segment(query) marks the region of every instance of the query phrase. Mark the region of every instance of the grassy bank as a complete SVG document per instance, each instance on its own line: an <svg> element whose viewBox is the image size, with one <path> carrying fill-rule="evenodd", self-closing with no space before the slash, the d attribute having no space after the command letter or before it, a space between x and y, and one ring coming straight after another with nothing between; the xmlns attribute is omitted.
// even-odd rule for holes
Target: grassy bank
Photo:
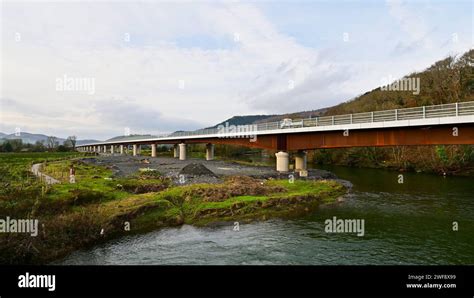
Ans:
<svg viewBox="0 0 474 298"><path fill-rule="evenodd" d="M8 184L7 179L15 180L15 176L2 177L5 183L0 202L0 214L14 218L30 218L39 220L39 235L33 238L27 234L0 234L0 263L45 263L59 258L77 249L87 247L114 238L133 233L141 233L164 227L186 224L201 225L224 221L242 221L263 220L274 217L290 217L310 212L322 204L331 203L347 191L343 186L333 181L321 181L299 180L292 182L285 180L259 180L246 177L229 177L221 184L198 184L182 186L176 186L156 171L141 171L131 177L123 178L114 178L111 169L84 163L70 156L12 156L3 166L11 170L20 171L29 179L30 187L18 188L18 183ZM42 171L64 183L46 186L27 173L31 164L42 160L47 161L44 165ZM71 163L75 163L77 184L68 183L67 172Z"/></svg>

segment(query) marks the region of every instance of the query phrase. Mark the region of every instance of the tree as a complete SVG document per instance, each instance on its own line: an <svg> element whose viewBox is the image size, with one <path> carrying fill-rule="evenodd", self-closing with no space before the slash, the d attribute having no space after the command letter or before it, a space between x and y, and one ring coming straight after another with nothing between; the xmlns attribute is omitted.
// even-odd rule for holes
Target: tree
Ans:
<svg viewBox="0 0 474 298"><path fill-rule="evenodd" d="M47 148L51 151L52 151L59 146L59 142L58 142L56 137L52 136L49 136L47 139Z"/></svg>
<svg viewBox="0 0 474 298"><path fill-rule="evenodd" d="M3 151L6 152L12 152L13 150L13 148L11 144L10 145L10 141L9 143L8 141L4 143L3 146Z"/></svg>
<svg viewBox="0 0 474 298"><path fill-rule="evenodd" d="M66 152L70 150L70 148L64 145L60 145L57 147L57 151L60 152Z"/></svg>
<svg viewBox="0 0 474 298"><path fill-rule="evenodd" d="M77 137L75 136L70 136L65 140L64 145L64 146L72 148L74 150L76 145Z"/></svg>
<svg viewBox="0 0 474 298"><path fill-rule="evenodd" d="M44 141L38 141L40 140L36 141L33 147L33 149L34 151L39 152L45 151L46 147L45 146Z"/></svg>
<svg viewBox="0 0 474 298"><path fill-rule="evenodd" d="M21 139L13 139L8 141L12 148L12 151L17 152L18 152L22 149L23 145L23 143Z"/></svg>

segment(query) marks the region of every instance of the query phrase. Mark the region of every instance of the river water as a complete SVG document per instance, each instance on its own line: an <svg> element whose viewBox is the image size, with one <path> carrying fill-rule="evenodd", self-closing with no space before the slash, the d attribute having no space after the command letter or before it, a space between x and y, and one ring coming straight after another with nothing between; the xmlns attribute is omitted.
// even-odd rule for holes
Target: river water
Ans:
<svg viewBox="0 0 474 298"><path fill-rule="evenodd" d="M452 177L445 178L427 174L403 173L403 183L399 183L399 173L384 170L337 167L323 167L354 184L351 194L341 204L322 208L303 218L287 220L272 220L239 225L240 231L234 231L233 224L214 227L198 228L187 225L176 228L169 228L145 234L126 237L83 251L76 251L58 263L63 264L215 264L243 265L249 264L335 264L474 264L474 178ZM364 219L365 236L360 237L352 233L326 233L324 221L335 216L339 219ZM453 222L457 222L458 230L453 232Z"/></svg>

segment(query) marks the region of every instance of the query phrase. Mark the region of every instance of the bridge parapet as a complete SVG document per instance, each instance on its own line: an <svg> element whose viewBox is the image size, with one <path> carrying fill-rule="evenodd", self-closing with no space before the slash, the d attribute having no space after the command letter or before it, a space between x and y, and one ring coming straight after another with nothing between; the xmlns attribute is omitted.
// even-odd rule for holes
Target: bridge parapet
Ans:
<svg viewBox="0 0 474 298"><path fill-rule="evenodd" d="M155 141L169 141L175 144L181 143L183 140L203 138L234 138L242 137L242 134L252 135L269 134L277 134L300 133L316 131L326 131L346 129L365 129L395 127L431 125L443 124L466 123L470 123L474 122L474 101L469 102L465 102L417 107L350 114L307 118L296 121L288 122L281 121L260 123L252 125L251 129L235 133L226 131L224 132L219 128L210 128L193 131L184 131L144 138L136 138L128 140L120 140L108 141L91 144L85 144L77 147L116 144L126 144L149 143Z"/></svg>
<svg viewBox="0 0 474 298"><path fill-rule="evenodd" d="M409 120L451 117L474 115L474 101L469 102L465 102L446 104L427 106L367 112L351 114L317 117L307 118L295 121L290 125L284 125L284 120L280 121L259 123L255 125L255 132L268 131L281 129L328 126L355 124ZM209 128L188 132L184 131L160 136L157 138L183 137L220 134L219 128Z"/></svg>

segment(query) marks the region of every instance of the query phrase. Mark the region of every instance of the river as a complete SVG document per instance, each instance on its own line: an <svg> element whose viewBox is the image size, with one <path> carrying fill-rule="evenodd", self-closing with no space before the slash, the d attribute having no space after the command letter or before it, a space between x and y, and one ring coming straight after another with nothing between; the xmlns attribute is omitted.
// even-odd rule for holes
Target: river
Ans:
<svg viewBox="0 0 474 298"><path fill-rule="evenodd" d="M340 205L326 206L303 218L287 220L272 220L239 225L239 231L234 231L234 225L199 228L187 225L176 228L168 228L146 234L130 236L99 245L91 249L75 252L57 263L64 264L91 264L95 265L140 264L192 264L253 265L257 264L310 265L329 264L333 265L374 264L474 264L474 178L458 177L445 177L416 173L403 173L403 183L399 183L400 173L376 169L333 167L323 167L333 172L341 178L352 182L354 186L350 195ZM335 216L339 219L364 219L365 235L360 237L352 233L326 233L324 221ZM457 222L458 230L453 232L453 222Z"/></svg>

